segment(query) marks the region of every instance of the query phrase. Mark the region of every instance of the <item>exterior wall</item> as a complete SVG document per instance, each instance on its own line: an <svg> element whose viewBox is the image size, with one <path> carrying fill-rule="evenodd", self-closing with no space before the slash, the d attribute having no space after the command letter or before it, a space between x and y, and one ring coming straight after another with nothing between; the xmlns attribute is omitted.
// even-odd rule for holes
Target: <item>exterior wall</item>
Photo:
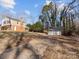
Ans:
<svg viewBox="0 0 79 59"><path fill-rule="evenodd" d="M50 31L49 30L48 35L61 35L61 31Z"/></svg>
<svg viewBox="0 0 79 59"><path fill-rule="evenodd" d="M20 26L12 25L12 29L13 31L17 31L21 32L25 31L25 28L22 26Z"/></svg>
<svg viewBox="0 0 79 59"><path fill-rule="evenodd" d="M19 32L24 31L25 31L24 23L23 25L22 22L18 22L18 21L11 20L11 23L12 27L11 27L13 31L21 31Z"/></svg>

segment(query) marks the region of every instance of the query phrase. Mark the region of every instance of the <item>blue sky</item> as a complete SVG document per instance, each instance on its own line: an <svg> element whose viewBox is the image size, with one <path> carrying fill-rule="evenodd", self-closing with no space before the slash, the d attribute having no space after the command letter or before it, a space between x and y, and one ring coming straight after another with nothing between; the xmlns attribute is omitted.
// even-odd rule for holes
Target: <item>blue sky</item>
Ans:
<svg viewBox="0 0 79 59"><path fill-rule="evenodd" d="M43 5L50 2L49 0L0 0L0 13L3 13L8 11L14 15L17 16L15 15L19 15L25 13L26 15L25 14L26 19L25 20L26 23L33 23L37 21L38 19L39 14L40 15L42 7L43 7ZM59 2L59 3L63 3L59 6L62 7L64 1L65 2L67 1L65 0L55 0Z"/></svg>

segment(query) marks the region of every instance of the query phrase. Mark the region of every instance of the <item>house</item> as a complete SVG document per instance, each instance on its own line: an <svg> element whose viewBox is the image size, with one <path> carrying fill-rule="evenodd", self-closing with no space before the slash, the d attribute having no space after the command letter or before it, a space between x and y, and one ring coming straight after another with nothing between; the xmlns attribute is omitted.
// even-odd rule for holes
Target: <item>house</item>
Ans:
<svg viewBox="0 0 79 59"><path fill-rule="evenodd" d="M57 29L51 29L48 31L48 35L61 35L61 31Z"/></svg>
<svg viewBox="0 0 79 59"><path fill-rule="evenodd" d="M10 17L6 16L2 19L1 26L1 31L11 31L24 32L25 31L26 25L22 20L17 19Z"/></svg>

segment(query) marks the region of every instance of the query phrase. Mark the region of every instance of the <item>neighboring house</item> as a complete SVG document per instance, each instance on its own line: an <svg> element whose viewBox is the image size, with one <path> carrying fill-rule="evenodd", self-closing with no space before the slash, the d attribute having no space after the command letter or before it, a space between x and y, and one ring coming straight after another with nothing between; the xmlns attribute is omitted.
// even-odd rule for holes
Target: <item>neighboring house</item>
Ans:
<svg viewBox="0 0 79 59"><path fill-rule="evenodd" d="M23 21L13 18L7 16L6 15L2 21L1 26L1 30L4 31L11 31L24 32L25 31L26 25Z"/></svg>
<svg viewBox="0 0 79 59"><path fill-rule="evenodd" d="M48 35L61 35L61 31L57 29L51 29L48 31Z"/></svg>

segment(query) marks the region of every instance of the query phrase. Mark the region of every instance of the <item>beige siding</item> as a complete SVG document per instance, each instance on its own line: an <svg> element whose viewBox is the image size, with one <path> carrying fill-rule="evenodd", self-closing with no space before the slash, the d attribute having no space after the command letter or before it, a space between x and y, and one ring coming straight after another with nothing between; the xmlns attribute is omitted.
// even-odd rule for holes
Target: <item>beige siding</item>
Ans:
<svg viewBox="0 0 79 59"><path fill-rule="evenodd" d="M11 20L11 25L17 25L17 21L13 20Z"/></svg>

